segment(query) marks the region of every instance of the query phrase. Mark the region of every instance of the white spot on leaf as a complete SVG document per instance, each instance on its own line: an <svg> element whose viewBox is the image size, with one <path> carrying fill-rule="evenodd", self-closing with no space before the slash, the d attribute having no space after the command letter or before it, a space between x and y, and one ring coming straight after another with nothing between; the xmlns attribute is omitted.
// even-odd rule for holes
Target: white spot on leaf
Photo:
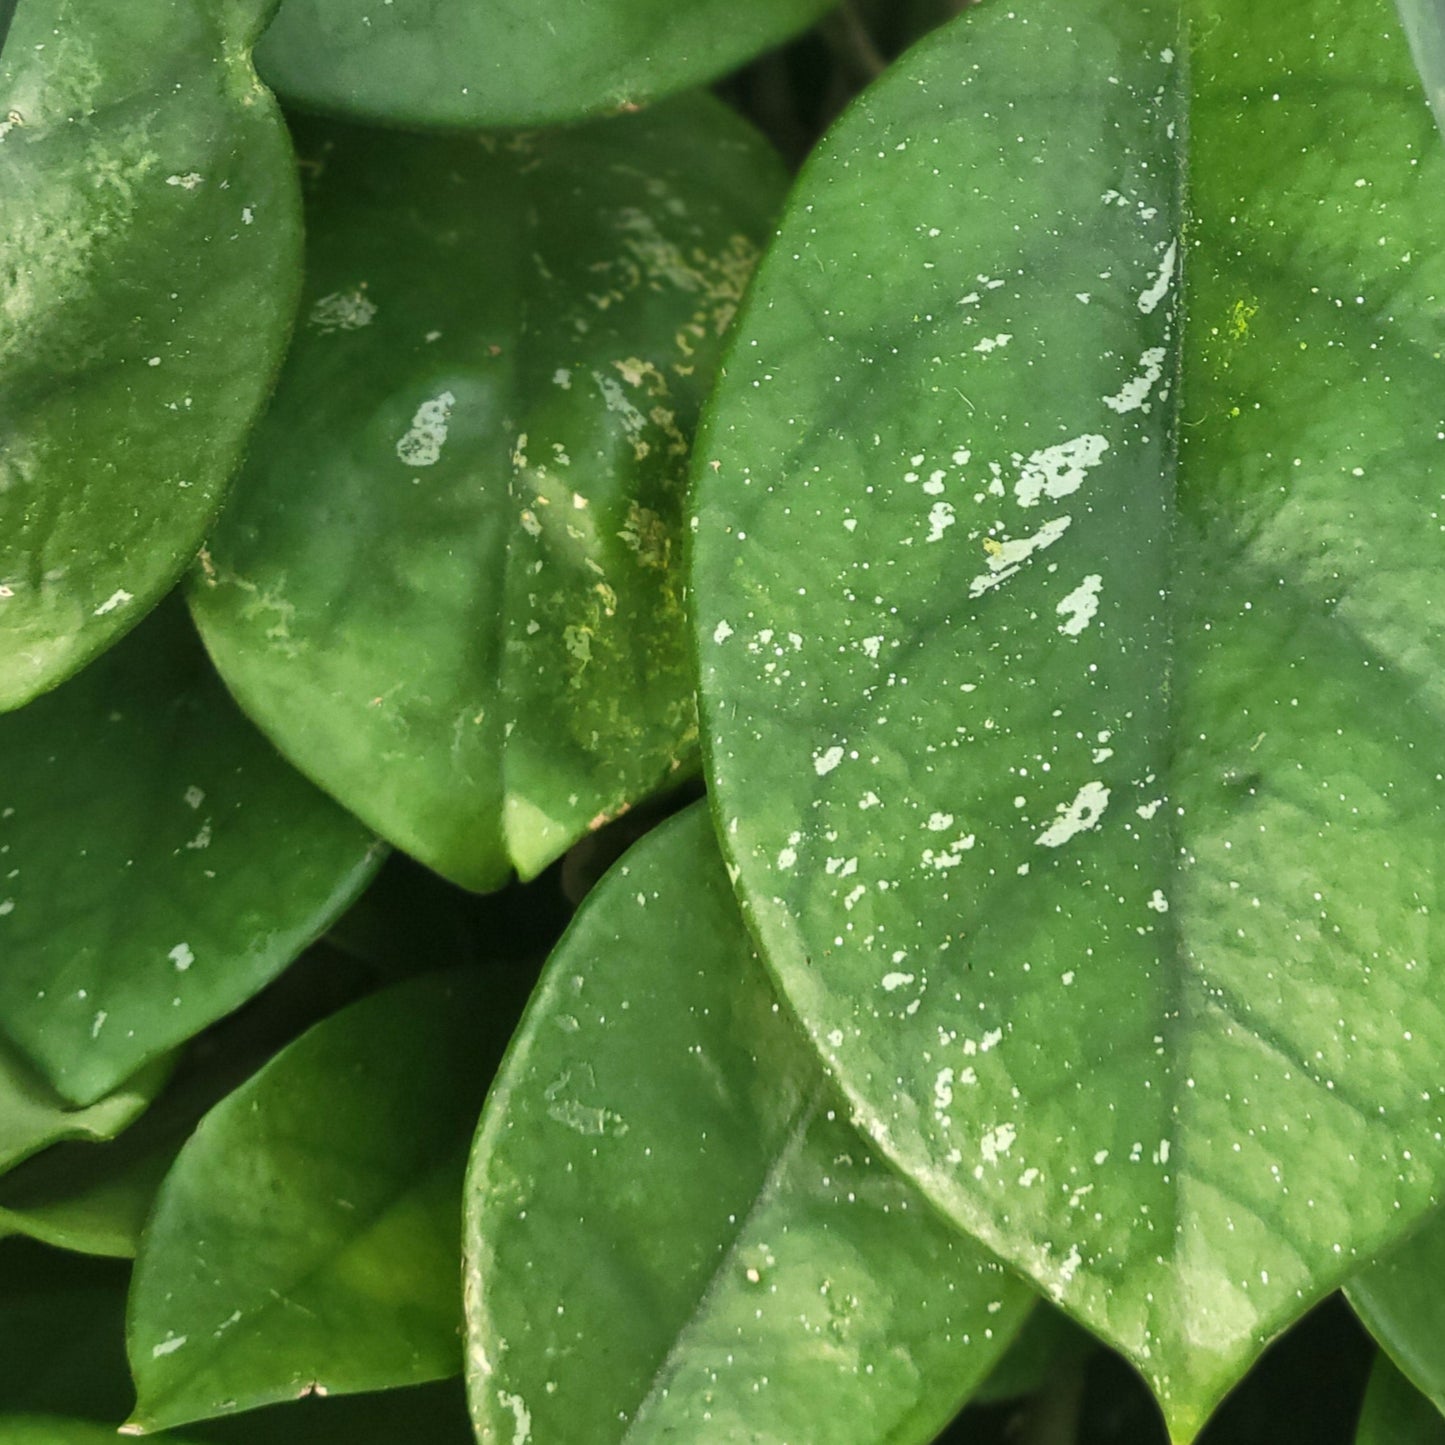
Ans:
<svg viewBox="0 0 1445 1445"><path fill-rule="evenodd" d="M456 399L453 393L445 391L438 396L421 404L415 413L411 427L396 444L397 457L406 465L421 467L434 465L440 458L441 451L447 439L450 416Z"/></svg>
<svg viewBox="0 0 1445 1445"><path fill-rule="evenodd" d="M1084 578L1082 583L1062 600L1056 607L1056 612L1065 618L1057 630L1066 635L1077 636L1089 625L1097 612L1102 579L1099 574L1090 574Z"/></svg>
<svg viewBox="0 0 1445 1445"><path fill-rule="evenodd" d="M970 597L976 598L1006 582L1020 571L1024 562L1034 553L1054 544L1072 524L1069 515L1052 519L1031 536L995 544L996 550L991 551L987 559L987 572L975 576L970 583Z"/></svg>
<svg viewBox="0 0 1445 1445"><path fill-rule="evenodd" d="M1162 346L1144 351L1140 359L1141 373L1130 380L1113 396L1103 398L1104 404L1121 415L1141 408L1148 409L1146 403L1150 392L1162 374L1166 350Z"/></svg>
<svg viewBox="0 0 1445 1445"><path fill-rule="evenodd" d="M348 292L334 292L318 299L309 313L308 324L323 334L332 334L338 331L352 331L361 329L370 324L377 312L376 306L359 288Z"/></svg>
<svg viewBox="0 0 1445 1445"><path fill-rule="evenodd" d="M1020 506L1034 506L1044 497L1058 499L1076 492L1082 484L1089 470L1096 466L1109 448L1108 440L1097 434L1086 434L1069 441L1033 452L1024 463L1014 486L1015 496Z"/></svg>
<svg viewBox="0 0 1445 1445"><path fill-rule="evenodd" d="M512 1412L514 1423L513 1437L510 1445L527 1445L531 1438L531 1428L532 1424L530 1412L521 1394L498 1390L498 1399L502 1406Z"/></svg>
<svg viewBox="0 0 1445 1445"><path fill-rule="evenodd" d="M1098 781L1092 781L1081 787L1072 802L1059 808L1060 816L1034 840L1038 845L1053 848L1059 847L1080 833L1093 829L1097 826L1109 802L1110 790Z"/></svg>
<svg viewBox="0 0 1445 1445"><path fill-rule="evenodd" d="M93 615L98 617L106 615L133 600L133 594L124 589L117 589L112 595L94 609Z"/></svg>
<svg viewBox="0 0 1445 1445"><path fill-rule="evenodd" d="M999 1125L985 1133L981 1141L981 1153L986 1163L995 1164L999 1157L1008 1153L1017 1136L1017 1131L1014 1125L1006 1123Z"/></svg>
<svg viewBox="0 0 1445 1445"><path fill-rule="evenodd" d="M1141 313L1147 315L1152 314L1169 290L1175 271L1177 256L1177 243L1171 241L1164 253L1156 279L1138 299L1138 308Z"/></svg>

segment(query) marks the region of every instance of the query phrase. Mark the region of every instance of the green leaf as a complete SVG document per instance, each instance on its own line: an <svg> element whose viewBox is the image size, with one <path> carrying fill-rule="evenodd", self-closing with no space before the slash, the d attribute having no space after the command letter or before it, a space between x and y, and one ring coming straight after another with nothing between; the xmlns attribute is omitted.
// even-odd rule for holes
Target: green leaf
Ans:
<svg viewBox="0 0 1445 1445"><path fill-rule="evenodd" d="M248 49L271 7L269 0L129 0L121 7L76 0L44 0L21 7L0 62L0 272L6 292L0 315L0 411L6 427L0 458L0 710L16 707L60 682L113 642L158 601L192 559L217 509L245 437L279 366L296 299L300 261L300 206L289 143L274 104L251 71Z"/></svg>
<svg viewBox="0 0 1445 1445"><path fill-rule="evenodd" d="M602 111L621 112L712 80L810 25L834 0L615 0L599 5L589 0L497 0L482 7L465 0L393 0L385 7L362 11L349 0L286 0L256 53L264 77L288 100L306 107L390 123L472 127L550 124Z"/></svg>
<svg viewBox="0 0 1445 1445"><path fill-rule="evenodd" d="M66 1414L106 1423L113 1443L115 1423L124 1418L133 1396L124 1350L124 1318L127 1270L112 1261L80 1260L37 1246L0 1245L0 1357L7 1367L0 1375L0 1417L22 1414ZM433 1445L472 1445L461 1379L362 1395L306 1398L238 1417L207 1421L189 1429L186 1437L219 1445L389 1445L404 1440Z"/></svg>
<svg viewBox="0 0 1445 1445"><path fill-rule="evenodd" d="M342 911L376 870L380 848L364 828L284 764L229 700L178 604L167 604L124 643L57 692L0 720L0 957L0 1031L70 1104L89 1105L117 1089L137 1070L242 1003L277 974Z"/></svg>
<svg viewBox="0 0 1445 1445"><path fill-rule="evenodd" d="M258 998L193 1042L166 1088L139 1120L110 1142L59 1144L0 1179L0 1235L20 1233L67 1250L133 1258L156 1191L179 1151L204 1114L308 1024L361 994L364 976L340 955L320 946L309 951Z"/></svg>
<svg viewBox="0 0 1445 1445"><path fill-rule="evenodd" d="M695 97L641 116L546 136L444 140L323 127L300 132L303 163L312 174L306 319L234 500L196 574L191 603L210 650L238 698L298 766L389 839L453 881L478 889L500 886L512 867L530 877L588 830L692 766L697 747L693 680L678 565L688 442L721 342L784 180L761 140L717 102Z"/></svg>
<svg viewBox="0 0 1445 1445"><path fill-rule="evenodd" d="M930 1440L1007 1347L1033 1297L979 1248L937 1222L916 1193L878 1161L842 1116L814 1058L779 1008L736 910L702 804L634 847L589 897L549 963L487 1102L472 1157L466 1193L469 1390L479 1440L578 1442L726 1439Z"/></svg>
<svg viewBox="0 0 1445 1445"><path fill-rule="evenodd" d="M1423 1391L1440 1411L1445 1411L1445 1295L1441 1295L1445 1272L1445 1219L1435 1216L1407 1242L1360 1273L1346 1285L1345 1292L1358 1317L1416 1387Z"/></svg>
<svg viewBox="0 0 1445 1445"><path fill-rule="evenodd" d="M1187 1439L1271 1335L1421 1216L1440 1194L1444 1015L1431 980L1445 721L1439 588L1445 397L1445 162L1388 5L1304 3L1279 11L1223 0L1126 5L1040 0L1030 7L982 6L920 47L862 99L809 166L758 278L697 449L695 587L711 777L723 837L767 959L871 1136L943 1209L1129 1356L1157 1391L1176 1437Z"/></svg>
<svg viewBox="0 0 1445 1445"><path fill-rule="evenodd" d="M1445 1445L1445 1418L1430 1400L1418 1392L1383 1353L1378 1359L1372 1374L1355 1437L1355 1445Z"/></svg>
<svg viewBox="0 0 1445 1445"><path fill-rule="evenodd" d="M498 1006L497 989L476 973L452 972L409 981L353 1005L311 1030L210 1113L186 1145L160 1191L138 1256L131 1296L128 1347L139 1400L130 1428L139 1433L305 1395L362 1391L445 1377L461 1370L459 1268L461 1183L468 1141L511 1015Z"/></svg>
<svg viewBox="0 0 1445 1445"><path fill-rule="evenodd" d="M118 1155L96 1160L77 1145L42 1156L30 1166L0 1182L0 1238L22 1235L54 1247L84 1254L118 1258L133 1258L154 1195L177 1151L170 1149L124 1150Z"/></svg>
<svg viewBox="0 0 1445 1445"><path fill-rule="evenodd" d="M50 1145L66 1140L111 1140L144 1111L169 1076L171 1061L161 1057L89 1107L75 1109L46 1082L13 1046L0 1037L0 1175Z"/></svg>
<svg viewBox="0 0 1445 1445"><path fill-rule="evenodd" d="M1425 91L1441 130L1445 134L1445 0L1396 0Z"/></svg>

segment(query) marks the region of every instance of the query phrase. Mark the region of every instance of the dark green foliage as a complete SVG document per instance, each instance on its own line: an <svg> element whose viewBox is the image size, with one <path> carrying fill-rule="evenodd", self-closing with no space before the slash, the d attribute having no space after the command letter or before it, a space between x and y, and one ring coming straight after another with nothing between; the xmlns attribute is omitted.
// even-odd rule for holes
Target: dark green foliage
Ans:
<svg viewBox="0 0 1445 1445"><path fill-rule="evenodd" d="M1435 935L1445 801L1445 150L1445 0L1291 0L496 0L0 0L0 1445L91 1445L124 1428L196 1445L585 1445L755 1441L781 1445L1438 1445L1445 1436L1445 1019Z"/></svg>

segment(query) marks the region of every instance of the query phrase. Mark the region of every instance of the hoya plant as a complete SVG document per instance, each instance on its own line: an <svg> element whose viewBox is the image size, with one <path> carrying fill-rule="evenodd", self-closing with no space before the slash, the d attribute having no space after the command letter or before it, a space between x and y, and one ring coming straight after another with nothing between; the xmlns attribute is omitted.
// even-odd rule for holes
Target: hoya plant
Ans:
<svg viewBox="0 0 1445 1445"><path fill-rule="evenodd" d="M120 1433L215 1445L647 1445L660 1441L1025 1445L1439 1445L1445 1438L1445 901L1445 16L1443 0L844 0L8 0L0 18L0 1445L89 1445Z"/></svg>

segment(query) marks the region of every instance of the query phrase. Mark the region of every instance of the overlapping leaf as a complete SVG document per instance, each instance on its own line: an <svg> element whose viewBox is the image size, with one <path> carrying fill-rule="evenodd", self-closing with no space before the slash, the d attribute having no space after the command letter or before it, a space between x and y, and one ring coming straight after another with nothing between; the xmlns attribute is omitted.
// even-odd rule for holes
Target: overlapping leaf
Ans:
<svg viewBox="0 0 1445 1445"><path fill-rule="evenodd" d="M830 1443L929 1440L999 1357L1026 1313L1032 1297L979 1248L938 1223L841 1117L813 1057L777 1004L738 915L701 805L635 846L591 896L551 960L487 1104L473 1154L467 1190L468 1373L474 1420L481 1441L539 1440L594 1445L610 1441L819 1439L821 1407Z"/></svg>
<svg viewBox="0 0 1445 1445"><path fill-rule="evenodd" d="M152 1149L108 1155L97 1161L73 1144L47 1155L0 1182L0 1240L8 1236L27 1237L55 1247L87 1255L121 1258L134 1257L149 1207L176 1150Z"/></svg>
<svg viewBox="0 0 1445 1445"><path fill-rule="evenodd" d="M738 297L784 181L766 145L715 101L694 97L637 117L545 136L443 140L323 127L302 132L303 161L312 176L305 326L191 595L195 613L215 660L241 701L295 763L394 843L470 888L497 887L513 868L530 877L587 830L665 782L696 757L696 713L681 596L681 511L690 433Z"/></svg>
<svg viewBox="0 0 1445 1445"><path fill-rule="evenodd" d="M807 26L835 0L615 0L494 0L483 6L464 0L388 0L387 6L361 9L348 0L286 0L257 51L262 73L288 100L330 112L404 124L487 126L554 123L602 111L621 112L713 79Z"/></svg>
<svg viewBox="0 0 1445 1445"><path fill-rule="evenodd" d="M0 388L0 710L16 707L63 680L145 615L194 556L281 359L299 282L300 208L294 167L281 117L249 66L249 48L274 0L129 0L121 7L80 0L45 0L21 6L0 61Z"/></svg>
<svg viewBox="0 0 1445 1445"><path fill-rule="evenodd" d="M712 773L723 834L768 959L876 1142L943 1207L1136 1361L1185 1440L1272 1333L1430 1207L1445 1169L1437 1064L1445 1044L1431 915L1442 900L1431 841L1445 823L1441 467L1445 462L1445 185L1439 149L1390 6L1303 4L1278 13L1234 1L1040 4L982 7L909 57L861 101L811 164L762 270L699 448L695 584Z"/></svg>
<svg viewBox="0 0 1445 1445"><path fill-rule="evenodd" d="M156 1192L184 1143L207 1112L311 1023L360 996L366 990L366 972L338 953L320 946L309 951L242 1011L212 1028L185 1053L159 1097L117 1136L101 1143L60 1143L0 1178L0 1233L25 1235L71 1251L133 1258ZM150 1067L159 1075L169 1074L173 1059ZM95 1108L106 1108L112 1095Z"/></svg>
<svg viewBox="0 0 1445 1445"><path fill-rule="evenodd" d="M129 1354L139 1397L132 1428L150 1431L304 1395L371 1390L441 1378L460 1371L459 1200L468 1139L510 1019L506 1001L477 974L450 972L415 979L363 1000L316 1026L211 1112L184 1148L160 1191L136 1262L128 1329Z"/></svg>
<svg viewBox="0 0 1445 1445"><path fill-rule="evenodd" d="M1445 1222L1434 1218L1403 1245L1352 1279L1345 1292L1359 1317L1408 1378L1441 1412L1445 1412L1445 1253Z"/></svg>
<svg viewBox="0 0 1445 1445"><path fill-rule="evenodd" d="M51 1145L65 1140L105 1140L113 1138L143 1112L166 1079L170 1065L164 1058L145 1068L110 1094L87 1107L76 1108L58 1094L13 1046L0 1037L0 1174Z"/></svg>
<svg viewBox="0 0 1445 1445"><path fill-rule="evenodd" d="M111 1442L134 1396L123 1350L126 1271L111 1261L80 1260L33 1246L0 1245L0 1357L7 1367L0 1374L0 1420L9 1425L21 1414L77 1417L104 1427ZM398 1440L415 1440L430 1445L472 1445L461 1381L457 1379L359 1396L307 1397L244 1416L204 1421L184 1431L185 1439L217 1445L395 1445Z"/></svg>
<svg viewBox="0 0 1445 1445"><path fill-rule="evenodd" d="M1386 1355L1380 1355L1373 1371L1355 1436L1355 1445L1445 1445L1445 1418L1430 1400L1417 1391Z"/></svg>
<svg viewBox="0 0 1445 1445"><path fill-rule="evenodd" d="M136 1070L244 1002L281 970L344 909L376 869L380 846L364 828L285 764L231 703L178 604L167 604L121 645L56 692L0 721L0 1032L67 1102L84 1106L116 1091Z"/></svg>

